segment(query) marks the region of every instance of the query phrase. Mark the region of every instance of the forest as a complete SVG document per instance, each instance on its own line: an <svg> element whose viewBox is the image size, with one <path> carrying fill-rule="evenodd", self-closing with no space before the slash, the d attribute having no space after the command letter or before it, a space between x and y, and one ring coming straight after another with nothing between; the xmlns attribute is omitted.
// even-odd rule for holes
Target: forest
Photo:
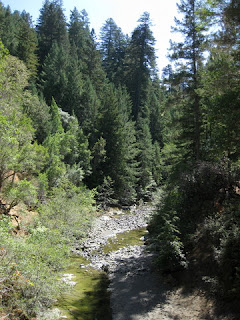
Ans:
<svg viewBox="0 0 240 320"><path fill-rule="evenodd" d="M44 0L37 23L33 25L30 13L14 11L0 3L0 245L0 314L8 314L10 319L32 319L51 306L64 285L55 280L68 261L71 245L85 237L100 207L103 211L110 206L128 206L142 202L150 202L157 197L158 204L149 223L149 241L158 254L157 264L161 273L176 275L184 271L195 273L202 285L215 294L229 301L240 299L240 137L238 133L240 121L240 2L236 0L180 0L178 7L181 19L176 19L172 31L182 35L182 42L171 42L169 50L169 65L164 68L162 77L159 76L151 18L148 12L143 13L131 35L125 35L111 17L103 24L99 38L91 28L87 12L73 7L70 17L65 17L61 0ZM22 224L18 215L25 216L32 212L34 217Z"/></svg>

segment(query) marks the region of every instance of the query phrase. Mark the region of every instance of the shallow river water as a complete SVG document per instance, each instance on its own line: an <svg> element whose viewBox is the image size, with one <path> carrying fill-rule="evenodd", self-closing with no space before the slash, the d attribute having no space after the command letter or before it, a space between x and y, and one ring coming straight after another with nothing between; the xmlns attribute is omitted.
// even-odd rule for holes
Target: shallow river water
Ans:
<svg viewBox="0 0 240 320"><path fill-rule="evenodd" d="M109 277L109 270L106 270L108 263L107 259L112 253L116 252L120 249L131 246L142 246L144 236L146 233L146 226L142 227L143 223L139 223L140 228L129 230L122 232L117 232L136 226L136 220L131 227L131 216L122 212L118 213L102 216L95 226L91 236L84 244L81 251L75 251L74 255L71 259L71 266L65 270L64 278L72 285L70 290L62 295L58 302L57 307L61 313L61 318L72 320L76 319L81 320L112 320L112 312L110 298L111 293L109 287L110 282ZM104 241L99 236L99 228L102 229ZM124 224L125 217L128 222ZM94 240L94 234L96 237Z"/></svg>

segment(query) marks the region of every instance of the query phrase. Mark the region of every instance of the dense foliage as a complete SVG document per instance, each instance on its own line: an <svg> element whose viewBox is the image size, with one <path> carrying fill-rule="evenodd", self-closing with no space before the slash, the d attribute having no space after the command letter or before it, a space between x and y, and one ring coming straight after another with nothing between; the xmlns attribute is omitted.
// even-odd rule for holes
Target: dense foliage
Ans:
<svg viewBox="0 0 240 320"><path fill-rule="evenodd" d="M178 6L182 18L176 21L176 26L173 30L182 34L183 38L182 42L171 44L169 55L170 59L176 62L174 69L171 65L165 68L163 82L167 90L164 104L163 147L161 151L163 175L166 179L160 202L149 226L152 241L159 252L159 266L164 273L187 269L189 273L193 272L203 286L231 300L238 299L240 295L239 269L240 265L239 254L239 202L240 198L239 185L239 139L238 128L240 117L240 85L239 68L240 10L239 1L216 1L182 0Z"/></svg>
<svg viewBox="0 0 240 320"><path fill-rule="evenodd" d="M150 15L144 12L131 36L125 35L111 18L104 23L98 43L94 30L90 30L88 16L85 10L79 11L74 7L68 23L60 0L45 0L36 26L33 26L29 13L14 11L0 3L0 229L1 234L0 259L0 307L6 308L12 317L31 318L52 304L62 285L56 280L66 261L71 243L84 237L94 215L95 200L104 208L110 205L130 205L141 199L149 202L157 189L161 187L161 198L149 226L151 241L159 253L158 264L163 272L173 272L187 268L197 270L202 279L206 279L227 297L240 296L240 271L239 254L240 236L239 203L240 192L239 135L240 78L239 71L240 6L238 0L181 0L178 6L181 16L172 31L182 33L183 42L171 43L169 57L172 63L163 70L163 79L159 80ZM28 214L32 209L38 213L32 223L23 226L17 216ZM12 237L9 216L17 222L17 237ZM202 252L206 253L207 259L202 259Z"/></svg>

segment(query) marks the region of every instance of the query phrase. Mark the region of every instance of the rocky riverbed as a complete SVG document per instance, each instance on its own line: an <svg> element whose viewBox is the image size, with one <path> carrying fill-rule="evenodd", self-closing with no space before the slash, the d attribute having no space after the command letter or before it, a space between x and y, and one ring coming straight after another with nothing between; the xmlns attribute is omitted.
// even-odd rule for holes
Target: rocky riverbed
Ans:
<svg viewBox="0 0 240 320"><path fill-rule="evenodd" d="M154 267L154 253L146 249L145 242L147 221L153 209L150 205L141 207L132 207L127 211L117 209L112 210L97 218L88 238L72 251L74 253L88 260L88 264L83 264L79 267L86 270L93 269L104 271L107 275L110 281L109 289L110 291L110 302L112 314L112 320L196 320L198 319L219 320L231 319L226 317L215 316L211 304L200 291L194 290L185 290L181 288L174 287L171 278L163 279ZM135 240L131 241L132 232Z"/></svg>
<svg viewBox="0 0 240 320"><path fill-rule="evenodd" d="M109 241L116 242L116 244L121 241L117 239L117 235L123 236L131 235L130 232L134 230L136 231L140 230L139 235L146 233L147 221L152 210L152 208L148 207L137 208L133 207L127 213L118 209L109 211L108 213L96 219L95 223L89 235L88 239L81 243L81 246L76 248L74 252L92 262L83 268L91 267L104 270L108 273L111 278L112 273L118 272L125 273L143 268L144 264L149 261L152 254L146 252L144 242L145 238L143 234L137 245L128 245L128 238L126 241L126 245L123 244L121 248L115 251L110 249L106 250L106 247L109 243ZM132 259L132 263L126 265L125 260Z"/></svg>

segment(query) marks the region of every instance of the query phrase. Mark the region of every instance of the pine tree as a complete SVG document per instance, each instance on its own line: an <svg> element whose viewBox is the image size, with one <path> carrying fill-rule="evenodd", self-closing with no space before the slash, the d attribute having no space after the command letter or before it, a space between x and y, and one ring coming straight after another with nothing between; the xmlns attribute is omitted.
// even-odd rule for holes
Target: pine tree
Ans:
<svg viewBox="0 0 240 320"><path fill-rule="evenodd" d="M91 34L86 51L86 56L87 58L85 62L86 67L87 68L83 70L83 72L86 76L86 78L89 78L97 93L99 96L103 92L103 88L105 84L106 76L102 67L102 63L100 51L98 49L98 44L96 40L96 35L94 29L92 29Z"/></svg>
<svg viewBox="0 0 240 320"><path fill-rule="evenodd" d="M24 62L28 68L32 76L32 80L36 77L37 71L38 60L37 53L37 38L36 33L33 27L30 15L24 11L20 14L17 10L12 13L10 7L4 8L1 2L0 4L0 37L5 45L8 49L12 55L16 56Z"/></svg>
<svg viewBox="0 0 240 320"><path fill-rule="evenodd" d="M104 93L104 100L102 101L101 112L100 111L101 116L98 130L100 135L105 143L105 158L101 168L101 170L98 166L98 170L103 173L103 178L110 177L113 185L114 194L115 198L125 203L133 201L136 195L136 185L138 172L136 158L138 152L136 142L134 126L126 112L127 108L129 111L129 106L126 106L129 102L128 98L122 94L118 97L113 85L106 85Z"/></svg>
<svg viewBox="0 0 240 320"><path fill-rule="evenodd" d="M84 86L83 75L81 71L80 63L74 46L71 50L71 55L69 55L65 61L66 64L65 69L65 73L66 77L65 86L63 87L64 93L62 98L61 105L63 110L68 112L72 115L74 114L77 118L80 123L82 124L84 120L84 107L82 102L83 88Z"/></svg>
<svg viewBox="0 0 240 320"><path fill-rule="evenodd" d="M203 63L203 55L205 48L206 39L204 32L208 30L207 20L203 20L198 13L204 4L199 0L181 0L180 4L177 4L179 12L183 15L182 21L175 19L176 26L173 31L182 33L185 41L171 44L171 53L170 58L174 61L179 62L179 68L175 77L175 81L178 82L181 100L185 100L182 113L183 143L181 144L189 153L189 155L185 154L185 156L198 161L201 157L201 118L200 97L197 90L200 86L199 82L200 78L199 71Z"/></svg>
<svg viewBox="0 0 240 320"><path fill-rule="evenodd" d="M160 84L159 80L154 80L149 87L147 99L147 105L149 106L150 114L150 130L153 142L157 141L160 147L164 146L163 145L163 133L162 114L163 108L162 104L164 99L164 94L162 90L160 88Z"/></svg>
<svg viewBox="0 0 240 320"><path fill-rule="evenodd" d="M112 18L107 19L101 30L100 40L101 38L100 47L102 56L104 69L107 75L108 79L116 85L119 85L123 79L123 64L126 51L127 44L127 40L126 36L122 33L121 28L118 27Z"/></svg>
<svg viewBox="0 0 240 320"><path fill-rule="evenodd" d="M82 65L82 71L86 70L87 66L86 65L89 58L87 55L88 46L90 41L91 41L91 36L89 28L89 21L87 13L84 9L80 12L75 8L71 12L69 26L68 30L70 43L71 45L76 47L77 54L78 58Z"/></svg>
<svg viewBox="0 0 240 320"><path fill-rule="evenodd" d="M238 72L238 66L240 59L239 39L240 33L240 22L238 14L240 7L238 3L233 0L226 3L221 9L221 24L222 28L215 35L214 40L216 45L211 50L208 62L201 75L203 80L201 81L202 87L201 94L204 100L204 106L205 114L204 123L205 135L206 139L204 147L205 155L207 159L222 161L227 161L229 173L232 165L239 157L239 153L238 146L239 142L238 133L238 121L240 114L237 106L239 102L239 88L240 82Z"/></svg>
<svg viewBox="0 0 240 320"><path fill-rule="evenodd" d="M125 62L126 69L125 72L125 81L133 103L133 111L132 113L135 120L136 120L139 112L141 112L141 107L143 107L146 102L149 83L151 79L156 73L156 59L154 47L155 41L152 32L150 28L151 24L149 13L145 12L139 20L140 23L138 27L133 31L126 55Z"/></svg>
<svg viewBox="0 0 240 320"><path fill-rule="evenodd" d="M57 42L54 42L47 56L44 61L40 75L40 87L42 91L47 103L50 104L53 96L57 103L61 107L66 111L71 112L73 110L65 110L64 104L65 96L68 86L68 77L69 55L68 50L63 46L58 45Z"/></svg>
<svg viewBox="0 0 240 320"><path fill-rule="evenodd" d="M80 117L79 118L79 122L84 132L89 138L89 143L92 148L97 141L98 139L97 129L97 125L99 120L100 114L99 110L100 110L101 101L91 80L89 77L86 77L84 82L83 83L83 92L81 96L81 104L80 109L78 112L76 110L76 115L78 115L80 110L81 112L82 112Z"/></svg>
<svg viewBox="0 0 240 320"><path fill-rule="evenodd" d="M17 49L17 55L20 59L24 61L30 72L33 78L35 78L37 74L38 58L36 53L38 44L37 40L37 36L35 31L32 26L32 22L30 16L25 12L24 11L21 15L22 20L20 24L20 30L19 28L18 38L19 42L16 51Z"/></svg>
<svg viewBox="0 0 240 320"><path fill-rule="evenodd" d="M68 43L67 26L65 17L63 12L61 0L55 0L51 1L49 0L45 0L42 8L40 11L40 15L36 29L38 35L39 47L39 55L40 65L42 65L46 57L49 53L54 43L58 45L67 47Z"/></svg>
<svg viewBox="0 0 240 320"><path fill-rule="evenodd" d="M19 42L17 37L19 28L19 23L21 20L20 14L17 10L13 13L12 14L11 9L8 5L6 8L0 2L0 37L4 45L9 51L11 55L16 55L17 53L17 47Z"/></svg>
<svg viewBox="0 0 240 320"><path fill-rule="evenodd" d="M149 119L140 113L137 120L137 139L139 151L138 160L139 164L139 168L140 178L138 184L138 194L139 198L145 199L147 200L151 199L153 189L157 186L153 178L153 148L152 139L149 126Z"/></svg>

